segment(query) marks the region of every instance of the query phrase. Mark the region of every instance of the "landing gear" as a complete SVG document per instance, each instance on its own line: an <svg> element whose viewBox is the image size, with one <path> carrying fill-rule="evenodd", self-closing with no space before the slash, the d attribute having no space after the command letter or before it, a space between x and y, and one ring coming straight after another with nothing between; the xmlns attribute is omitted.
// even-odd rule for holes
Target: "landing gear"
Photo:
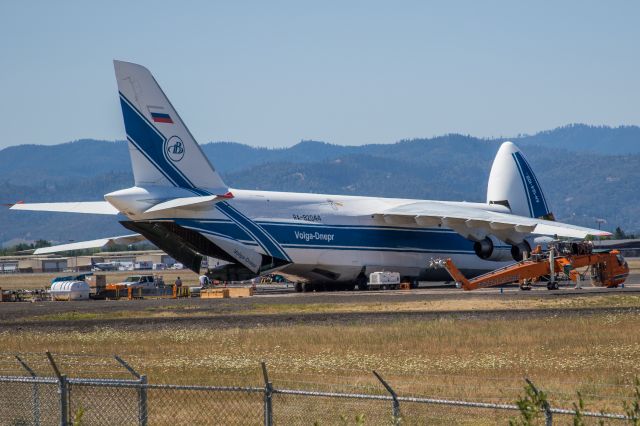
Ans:
<svg viewBox="0 0 640 426"><path fill-rule="evenodd" d="M529 280L524 280L520 285L520 290L527 291L531 290L532 286L532 282Z"/></svg>
<svg viewBox="0 0 640 426"><path fill-rule="evenodd" d="M303 283L299 282L296 282L294 287L296 292L302 292L303 290Z"/></svg>
<svg viewBox="0 0 640 426"><path fill-rule="evenodd" d="M549 290L558 290L559 288L558 282L554 281L552 281L547 284L548 291Z"/></svg>
<svg viewBox="0 0 640 426"><path fill-rule="evenodd" d="M358 288L358 290L362 291L366 291L368 289L368 285L367 278L365 275L359 275L356 280L356 284Z"/></svg>
<svg viewBox="0 0 640 426"><path fill-rule="evenodd" d="M304 282L303 284L302 282L302 291L305 292L311 292L314 290L314 286L312 283L308 282Z"/></svg>

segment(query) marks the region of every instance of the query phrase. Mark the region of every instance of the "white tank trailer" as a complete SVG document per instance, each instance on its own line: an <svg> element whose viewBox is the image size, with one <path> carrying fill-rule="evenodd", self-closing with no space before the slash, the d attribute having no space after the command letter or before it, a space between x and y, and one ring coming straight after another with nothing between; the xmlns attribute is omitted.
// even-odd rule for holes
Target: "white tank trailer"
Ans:
<svg viewBox="0 0 640 426"><path fill-rule="evenodd" d="M50 293L52 300L64 301L89 300L90 289L89 284L83 281L59 281L61 282L56 282L51 285Z"/></svg>

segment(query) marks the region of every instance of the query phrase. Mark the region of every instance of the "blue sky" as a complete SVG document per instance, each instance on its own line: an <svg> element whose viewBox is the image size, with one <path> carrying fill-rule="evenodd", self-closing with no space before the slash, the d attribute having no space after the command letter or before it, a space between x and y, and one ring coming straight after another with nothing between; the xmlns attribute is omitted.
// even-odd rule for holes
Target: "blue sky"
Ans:
<svg viewBox="0 0 640 426"><path fill-rule="evenodd" d="M472 1L429 2L425 1L286 1L182 2L109 0L101 2L77 1L3 1L0 7L0 114L4 135L0 147L29 143L54 144L82 138L124 139L124 133L111 61L115 58L140 63L150 68L200 143L224 140L269 147L290 146L305 138L340 144L388 143L401 139L455 133L500 137L539 131L574 122L611 125L640 124L639 2L566 1L562 2Z"/></svg>

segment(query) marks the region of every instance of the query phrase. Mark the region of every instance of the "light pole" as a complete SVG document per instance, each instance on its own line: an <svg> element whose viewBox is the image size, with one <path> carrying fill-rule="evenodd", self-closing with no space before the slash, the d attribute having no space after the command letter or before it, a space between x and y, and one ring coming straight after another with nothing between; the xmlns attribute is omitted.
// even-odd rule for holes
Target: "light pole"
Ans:
<svg viewBox="0 0 640 426"><path fill-rule="evenodd" d="M78 262L78 258L77 251L75 250L73 250L72 253L73 256L75 256L75 271L78 272L79 272ZM70 238L69 243L72 243L76 241L72 239L71 239Z"/></svg>
<svg viewBox="0 0 640 426"><path fill-rule="evenodd" d="M601 226L602 224L606 224L607 222L606 220L601 218L597 218L596 221L596 222L598 225L598 230L601 230ZM597 240L600 240L601 237L599 236L598 235Z"/></svg>

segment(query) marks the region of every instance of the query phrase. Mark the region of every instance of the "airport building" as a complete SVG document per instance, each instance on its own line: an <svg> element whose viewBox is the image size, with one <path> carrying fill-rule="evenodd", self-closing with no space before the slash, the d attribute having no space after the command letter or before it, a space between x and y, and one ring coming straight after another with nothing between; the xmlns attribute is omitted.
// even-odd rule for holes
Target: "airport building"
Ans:
<svg viewBox="0 0 640 426"><path fill-rule="evenodd" d="M149 251L111 252L102 252L91 255L84 255L63 257L55 255L44 255L36 256L32 255L10 256L0 257L0 273L31 273L62 272L68 270L84 272L90 271L98 264L111 264L114 269L134 270L139 269L170 268L177 262L171 256L159 250Z"/></svg>
<svg viewBox="0 0 640 426"><path fill-rule="evenodd" d="M618 249L624 257L640 257L640 239L627 239L623 240L605 240L595 241L594 244L595 247L601 249Z"/></svg>
<svg viewBox="0 0 640 426"><path fill-rule="evenodd" d="M55 256L56 257L34 256L14 256L10 257L0 257L0 273L16 273L21 272L25 273L34 272L57 272L62 271L68 268L67 259L68 258Z"/></svg>

